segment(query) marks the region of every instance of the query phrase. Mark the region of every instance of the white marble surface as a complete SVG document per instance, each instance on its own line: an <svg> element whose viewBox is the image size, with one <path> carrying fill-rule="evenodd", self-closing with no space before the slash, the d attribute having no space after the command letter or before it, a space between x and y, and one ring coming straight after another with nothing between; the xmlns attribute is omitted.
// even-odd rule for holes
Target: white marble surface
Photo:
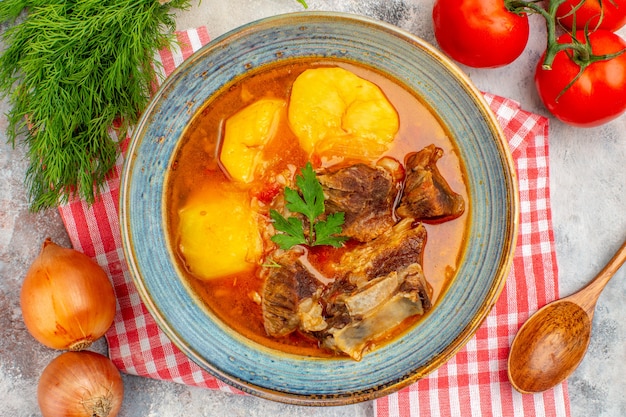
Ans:
<svg viewBox="0 0 626 417"><path fill-rule="evenodd" d="M566 295L580 288L599 271L626 237L626 115L608 124L592 129L572 128L551 118L550 137L550 162L552 209L559 269L561 294ZM27 164L22 147L12 149L6 142L6 117L0 117L0 416L39 416L35 393L40 372L57 353L35 344L24 328L19 307L19 287L25 271L36 255L44 238L48 236L63 244L69 244L57 212L53 210L36 214L29 213L23 180ZM568 382L573 417L593 416L618 417L626 415L626 320L626 267L608 285L598 304L589 354ZM126 395L120 416L295 416L355 417L374 415L371 403L329 408L313 408L285 405L248 396L244 397L130 376L124 376ZM479 89L518 100L526 110L548 116L533 87L533 69L545 45L542 21L536 16L531 18L531 38L524 54L512 64L500 69L482 70L465 68ZM302 10L295 0L203 0L177 16L178 29L205 25L213 38L244 23L274 14ZM310 10L331 10L362 14L395 24L435 44L430 15L434 0L308 0ZM6 101L0 101L0 114L8 110ZM104 341L100 341L95 349L105 351ZM626 38L626 30L619 33Z"/></svg>

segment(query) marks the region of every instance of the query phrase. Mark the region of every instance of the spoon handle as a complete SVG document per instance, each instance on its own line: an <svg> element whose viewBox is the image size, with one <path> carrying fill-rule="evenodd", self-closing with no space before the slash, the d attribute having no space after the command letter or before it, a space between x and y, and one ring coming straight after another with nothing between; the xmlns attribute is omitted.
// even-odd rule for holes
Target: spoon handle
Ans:
<svg viewBox="0 0 626 417"><path fill-rule="evenodd" d="M575 298L577 303L586 311L590 318L593 316L594 308L600 294L608 282L624 263L626 260L626 240L620 248L606 265L590 283L586 285L583 289L567 298Z"/></svg>

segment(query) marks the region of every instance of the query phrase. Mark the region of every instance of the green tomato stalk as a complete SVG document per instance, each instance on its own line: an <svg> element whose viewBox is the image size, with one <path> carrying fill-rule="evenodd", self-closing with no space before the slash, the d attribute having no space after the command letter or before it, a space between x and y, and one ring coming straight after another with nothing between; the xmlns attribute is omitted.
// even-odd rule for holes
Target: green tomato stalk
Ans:
<svg viewBox="0 0 626 417"><path fill-rule="evenodd" d="M539 4L540 0L504 0L506 8L510 11L518 15L525 14L539 14L545 19L547 32L547 45L544 60L541 67L545 70L551 70L556 55L560 52L565 52L568 56L579 68L579 72L561 92L559 97L573 85L582 75L587 67L596 62L610 60L626 52L626 49L611 54L597 55L593 54L592 48L589 38L589 28L587 23L584 28L585 42L579 41L576 36L577 29L575 20L571 34L572 41L568 43L558 43L557 28L560 27L556 16L559 6L563 4L566 0L549 0L547 9ZM581 0L575 9L571 11L572 13L583 4L584 0Z"/></svg>
<svg viewBox="0 0 626 417"><path fill-rule="evenodd" d="M586 24L584 28L586 41L584 43L577 40L575 35L576 29L575 23L572 32L572 42L566 43L557 43L557 28L560 27L556 16L558 7L566 1L564 0L549 0L547 9L540 5L538 0L524 1L526 0L504 0L506 8L510 11L518 15L525 14L539 14L545 19L547 32L547 45L545 57L542 66L546 70L550 70L556 55L562 51L566 51L571 60L581 68L579 75L580 76L586 67L595 62L613 59L626 51L626 49L613 54L599 55L594 55L588 37L589 33L589 29ZM581 0L580 7L584 0Z"/></svg>

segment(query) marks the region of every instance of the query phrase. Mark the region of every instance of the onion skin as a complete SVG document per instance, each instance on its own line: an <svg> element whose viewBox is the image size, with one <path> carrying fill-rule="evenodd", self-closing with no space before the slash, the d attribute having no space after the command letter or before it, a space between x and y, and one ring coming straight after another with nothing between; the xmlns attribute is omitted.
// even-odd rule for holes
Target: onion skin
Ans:
<svg viewBox="0 0 626 417"><path fill-rule="evenodd" d="M89 351L65 352L51 361L41 374L37 390L38 403L43 417L116 417L122 405L124 391L122 378L118 370L110 359L98 353Z"/></svg>
<svg viewBox="0 0 626 417"><path fill-rule="evenodd" d="M113 288L105 271L93 260L81 252L56 245L50 239L46 239L39 255L34 261L27 273L21 289L20 302L24 321L27 329L36 340L50 348L64 350L81 350L88 347L108 330L113 322L116 309L116 301Z"/></svg>

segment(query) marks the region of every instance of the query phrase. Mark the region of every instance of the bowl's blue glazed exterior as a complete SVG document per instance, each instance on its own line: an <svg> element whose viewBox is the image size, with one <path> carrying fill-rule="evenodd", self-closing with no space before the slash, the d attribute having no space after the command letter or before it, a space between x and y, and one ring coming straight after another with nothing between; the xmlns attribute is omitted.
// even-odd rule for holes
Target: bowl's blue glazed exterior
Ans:
<svg viewBox="0 0 626 417"><path fill-rule="evenodd" d="M469 341L495 303L504 285L512 260L518 225L518 200L514 166L503 134L481 95L462 72L438 51L421 40L393 26L358 16L334 13L303 12L272 17L241 27L213 41L187 60L165 81L145 112L132 137L122 177L120 212L124 253L141 297L163 331L191 359L220 379L244 391L273 400L304 405L338 405L373 399L394 391L424 376L444 363ZM269 63L305 56L338 58L367 65L390 75L415 91L432 109L454 138L467 172L470 191L468 243L461 266L453 282L430 314L403 337L366 355L362 361L318 359L280 353L256 344L235 333L216 319L180 278L166 233L164 213L164 186L177 143L191 119L209 97L246 72Z"/></svg>

